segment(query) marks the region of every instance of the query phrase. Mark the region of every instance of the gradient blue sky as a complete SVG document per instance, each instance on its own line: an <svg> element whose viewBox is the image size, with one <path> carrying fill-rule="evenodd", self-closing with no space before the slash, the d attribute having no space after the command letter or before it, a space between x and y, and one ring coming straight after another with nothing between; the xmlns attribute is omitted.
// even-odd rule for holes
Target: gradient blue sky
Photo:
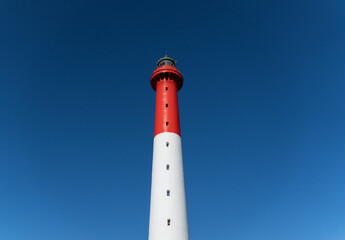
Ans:
<svg viewBox="0 0 345 240"><path fill-rule="evenodd" d="M179 95L190 239L206 240L345 240L345 5L343 1L273 1L96 1L27 1L1 0L0 6L0 240L130 240L147 239L148 233L155 94L148 83L156 62L166 52L178 61L178 67L185 79L185 84Z"/></svg>

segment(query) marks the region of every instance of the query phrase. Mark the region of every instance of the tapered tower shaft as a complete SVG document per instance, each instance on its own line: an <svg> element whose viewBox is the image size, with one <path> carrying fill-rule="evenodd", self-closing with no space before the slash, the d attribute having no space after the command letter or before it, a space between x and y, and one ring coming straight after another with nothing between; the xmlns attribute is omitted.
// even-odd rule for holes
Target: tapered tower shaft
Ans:
<svg viewBox="0 0 345 240"><path fill-rule="evenodd" d="M151 86L156 92L156 107L153 154L152 174L151 197L149 233L149 240L188 240L188 230L185 191L183 167L181 141L181 137L179 117L177 92L182 88L183 82L182 76L176 68L176 64L174 60L166 56L158 61L157 68L154 72L151 78Z"/></svg>

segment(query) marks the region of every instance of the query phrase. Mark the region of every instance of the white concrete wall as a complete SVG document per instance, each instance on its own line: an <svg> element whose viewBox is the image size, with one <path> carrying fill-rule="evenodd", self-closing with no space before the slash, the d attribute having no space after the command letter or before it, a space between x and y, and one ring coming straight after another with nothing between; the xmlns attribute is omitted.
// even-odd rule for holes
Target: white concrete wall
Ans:
<svg viewBox="0 0 345 240"><path fill-rule="evenodd" d="M151 196L150 218L149 235L149 240L188 240L188 230L186 204L182 154L181 141L181 137L175 133L166 132L156 135L154 141L152 175ZM167 219L172 219L169 227L167 224ZM167 190L170 190L170 196L167 196ZM169 164L169 170L166 170L166 165ZM169 142L169 147L166 146L166 142Z"/></svg>

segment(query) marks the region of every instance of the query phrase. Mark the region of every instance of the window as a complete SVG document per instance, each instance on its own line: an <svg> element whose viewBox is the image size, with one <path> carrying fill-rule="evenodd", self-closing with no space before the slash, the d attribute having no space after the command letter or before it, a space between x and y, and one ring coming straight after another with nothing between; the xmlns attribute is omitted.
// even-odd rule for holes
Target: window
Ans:
<svg viewBox="0 0 345 240"><path fill-rule="evenodd" d="M166 166L166 170L169 170L170 169L170 165L168 163Z"/></svg>
<svg viewBox="0 0 345 240"><path fill-rule="evenodd" d="M165 89L167 92L168 88L168 87L166 87Z"/></svg>
<svg viewBox="0 0 345 240"><path fill-rule="evenodd" d="M166 147L169 147L169 142L166 142Z"/></svg>
<svg viewBox="0 0 345 240"><path fill-rule="evenodd" d="M166 122L166 126L170 125L169 124L169 122Z"/></svg>
<svg viewBox="0 0 345 240"><path fill-rule="evenodd" d="M168 104L166 104L166 108L168 108Z"/></svg>
<svg viewBox="0 0 345 240"><path fill-rule="evenodd" d="M167 225L170 226L171 224L171 219L167 219Z"/></svg>
<svg viewBox="0 0 345 240"><path fill-rule="evenodd" d="M170 196L170 190L167 190L167 196Z"/></svg>

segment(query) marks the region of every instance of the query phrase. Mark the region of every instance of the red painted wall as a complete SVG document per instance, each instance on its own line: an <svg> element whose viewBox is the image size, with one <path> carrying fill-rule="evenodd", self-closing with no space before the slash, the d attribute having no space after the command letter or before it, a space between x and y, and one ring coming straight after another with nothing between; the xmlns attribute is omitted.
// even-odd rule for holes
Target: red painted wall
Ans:
<svg viewBox="0 0 345 240"><path fill-rule="evenodd" d="M177 89L176 82L170 79L166 80L162 80L157 82L156 91L156 104L155 123L154 136L160 133L165 132L171 132L180 135L180 128L179 115L178 104ZM168 107L165 105L168 104ZM168 125L166 124L168 121Z"/></svg>

